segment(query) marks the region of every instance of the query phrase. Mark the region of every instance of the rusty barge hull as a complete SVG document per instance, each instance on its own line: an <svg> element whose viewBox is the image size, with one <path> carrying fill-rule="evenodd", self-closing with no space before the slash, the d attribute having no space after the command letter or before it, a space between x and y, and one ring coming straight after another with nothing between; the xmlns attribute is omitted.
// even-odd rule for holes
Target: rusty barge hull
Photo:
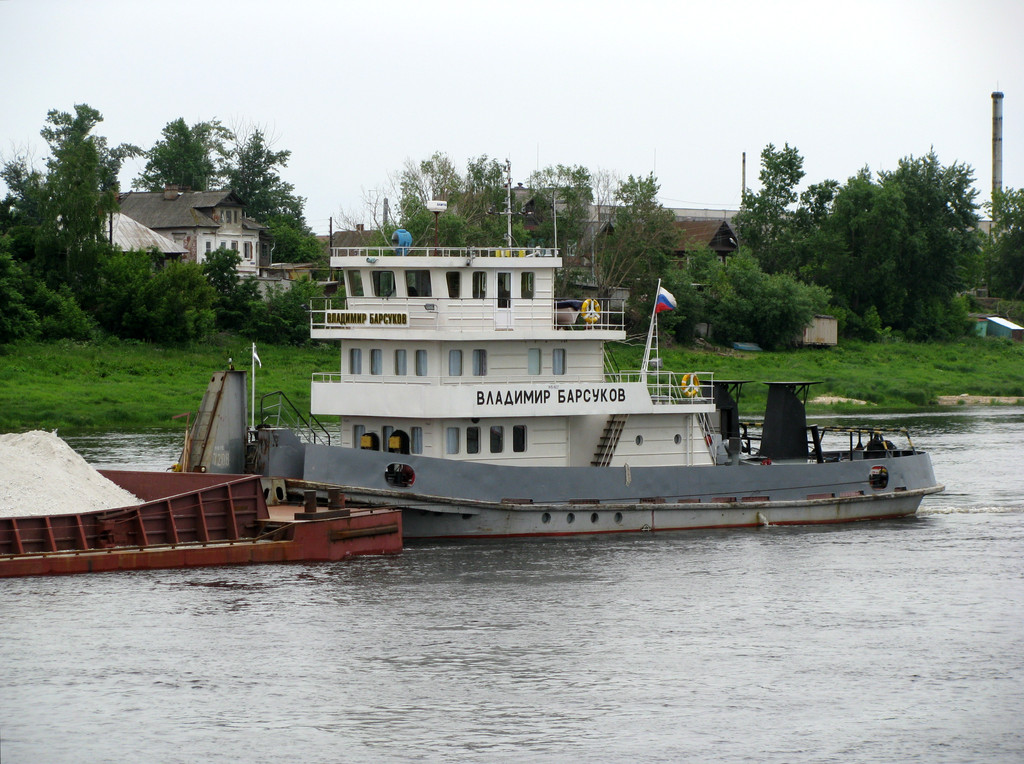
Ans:
<svg viewBox="0 0 1024 764"><path fill-rule="evenodd" d="M145 501L142 505L82 513L0 518L0 577L273 563L335 561L361 555L399 553L402 548L400 511L389 509L352 509L308 512L303 506L280 505L268 510L261 478L252 476L126 471L100 471L106 477Z"/></svg>

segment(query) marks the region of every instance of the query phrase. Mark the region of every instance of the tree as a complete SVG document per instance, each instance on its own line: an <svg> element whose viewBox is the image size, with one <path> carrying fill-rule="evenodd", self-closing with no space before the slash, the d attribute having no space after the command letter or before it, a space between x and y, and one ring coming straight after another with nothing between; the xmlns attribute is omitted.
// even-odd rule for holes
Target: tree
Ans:
<svg viewBox="0 0 1024 764"><path fill-rule="evenodd" d="M189 127L184 119L180 118L167 124L162 131L163 138L155 143L145 154L147 161L145 168L134 182L136 188L152 192L160 191L169 183L199 191L210 190L219 187L222 177L224 160L228 153L227 143L233 139L233 134L217 120L197 123Z"/></svg>
<svg viewBox="0 0 1024 764"><path fill-rule="evenodd" d="M42 221L37 251L42 256L43 266L61 264L64 280L76 287L91 284L101 248L103 220L116 209L116 180L122 161L140 150L126 143L112 149L107 148L105 138L92 135L92 130L103 119L98 111L84 104L75 105L75 114L54 110L48 111L47 124L41 132L51 149L40 216Z"/></svg>
<svg viewBox="0 0 1024 764"><path fill-rule="evenodd" d="M245 203L247 216L261 222L276 216L290 217L298 228L307 229L303 211L305 199L294 194L294 186L281 179L277 169L287 166L291 151L273 151L261 129L254 128L241 135L236 131L234 144L230 151L224 175L226 183Z"/></svg>
<svg viewBox="0 0 1024 764"><path fill-rule="evenodd" d="M674 223L674 214L661 206L657 199L659 185L652 172L646 178L630 176L620 186L616 195L619 205L615 212L613 224L597 246L594 265L594 272L599 295L608 297L615 289L630 289L631 323L642 322L653 299L657 278L666 271L679 243L680 234Z"/></svg>
<svg viewBox="0 0 1024 764"><path fill-rule="evenodd" d="M790 207L798 200L796 189L804 176L803 159L795 147L790 147L787 142L781 150L770 144L764 148L761 155L761 169L760 174L761 190L755 194L743 189L742 208L733 220L742 241L754 253L763 269L769 272L784 270L793 270Z"/></svg>
<svg viewBox="0 0 1024 764"><path fill-rule="evenodd" d="M989 205L992 219L991 235L985 246L985 259L987 264L988 282L993 296L1016 299L1021 299L1024 294L1024 190L1007 189L995 192Z"/></svg>
<svg viewBox="0 0 1024 764"><path fill-rule="evenodd" d="M555 247L557 231L557 246L571 256L589 248L590 212L594 199L590 170L581 166L555 165L536 172L530 176L529 183L534 203L532 215L534 225L533 236L541 245Z"/></svg>

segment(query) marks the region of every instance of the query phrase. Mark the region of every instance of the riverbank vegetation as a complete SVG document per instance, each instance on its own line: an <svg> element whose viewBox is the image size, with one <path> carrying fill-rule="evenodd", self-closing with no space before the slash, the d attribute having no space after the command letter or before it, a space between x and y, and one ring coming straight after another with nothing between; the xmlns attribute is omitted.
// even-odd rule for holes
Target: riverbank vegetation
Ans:
<svg viewBox="0 0 1024 764"><path fill-rule="evenodd" d="M237 369L251 370L251 343L233 336L219 335L210 342L175 348L125 341L21 343L0 348L0 433L44 429L66 433L107 430L184 429L186 418L173 418L197 410L212 372L227 368L230 360ZM864 401L867 405L851 403L811 404L809 410L849 412L916 410L935 406L940 395L1024 396L1024 345L1007 341L967 338L949 343L869 343L854 340L831 349L804 349L781 352L743 353L715 347L661 348L666 369L681 372L713 372L717 378L761 381L816 381L810 397L826 396ZM262 365L256 367L257 397L281 389L301 412L308 411L311 373L336 370L340 364L337 346L316 344L307 346L261 345L257 348ZM740 405L744 417L757 417L763 410L766 387L757 383L745 387ZM644 349L636 346L614 346L615 363L623 370L639 368Z"/></svg>

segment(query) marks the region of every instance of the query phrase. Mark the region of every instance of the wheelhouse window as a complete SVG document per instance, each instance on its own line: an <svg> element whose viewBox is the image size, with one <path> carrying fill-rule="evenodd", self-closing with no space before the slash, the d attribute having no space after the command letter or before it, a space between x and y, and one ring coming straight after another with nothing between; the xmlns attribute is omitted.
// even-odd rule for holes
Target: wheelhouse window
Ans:
<svg viewBox="0 0 1024 764"><path fill-rule="evenodd" d="M552 373L555 375L564 375L566 372L566 352L564 348L555 348L552 353Z"/></svg>
<svg viewBox="0 0 1024 764"><path fill-rule="evenodd" d="M365 425L358 424L353 426L353 447L358 448L362 448L362 438L365 433Z"/></svg>
<svg viewBox="0 0 1024 764"><path fill-rule="evenodd" d="M428 364L427 351L423 349L418 349L415 353L415 374L420 377L427 376L428 372Z"/></svg>
<svg viewBox="0 0 1024 764"><path fill-rule="evenodd" d="M511 304L511 295L512 274L509 272L499 272L497 275L497 299L499 308L509 308Z"/></svg>
<svg viewBox="0 0 1024 764"><path fill-rule="evenodd" d="M513 428L513 452L525 452L527 446L526 429L526 425L515 425Z"/></svg>
<svg viewBox="0 0 1024 764"><path fill-rule="evenodd" d="M504 426L496 425L490 427L490 453L502 453L504 448Z"/></svg>
<svg viewBox="0 0 1024 764"><path fill-rule="evenodd" d="M428 270L407 270L406 275L407 296L412 297L432 297L430 273Z"/></svg>
<svg viewBox="0 0 1024 764"><path fill-rule="evenodd" d="M446 454L459 454L459 437L460 431L458 427L448 427L446 430Z"/></svg>
<svg viewBox="0 0 1024 764"><path fill-rule="evenodd" d="M473 376L485 376L487 373L487 351L484 349L474 349L472 358L473 370Z"/></svg>
<svg viewBox="0 0 1024 764"><path fill-rule="evenodd" d="M521 275L521 297L527 299L533 299L535 292L535 287L534 272L523 272Z"/></svg>
<svg viewBox="0 0 1024 764"><path fill-rule="evenodd" d="M540 348L528 348L528 374L533 375L539 375L541 372L541 352Z"/></svg>
<svg viewBox="0 0 1024 764"><path fill-rule="evenodd" d="M454 299L459 299L461 296L461 274L457 271L450 271L446 273L446 278L448 293L448 297Z"/></svg>
<svg viewBox="0 0 1024 764"><path fill-rule="evenodd" d="M363 297L364 294L363 284L360 271L347 271L348 291L349 296L358 297Z"/></svg>
<svg viewBox="0 0 1024 764"><path fill-rule="evenodd" d="M472 295L474 299L485 299L487 295L487 273L484 271L477 271L473 273L472 286Z"/></svg>
<svg viewBox="0 0 1024 764"><path fill-rule="evenodd" d="M466 450L468 454L476 454L480 452L480 428L477 426L472 426L467 428L466 433Z"/></svg>
<svg viewBox="0 0 1024 764"><path fill-rule="evenodd" d="M370 350L370 375L382 375L383 371L382 350L378 348Z"/></svg>
<svg viewBox="0 0 1024 764"><path fill-rule="evenodd" d="M349 370L350 374L357 375L362 373L361 360L362 356L360 348L350 348L350 361Z"/></svg>
<svg viewBox="0 0 1024 764"><path fill-rule="evenodd" d="M461 376L463 372L462 351L458 349L453 349L449 351L449 376Z"/></svg>
<svg viewBox="0 0 1024 764"><path fill-rule="evenodd" d="M371 274L374 296L379 297L392 297L396 295L396 290L394 273L390 271L374 270Z"/></svg>
<svg viewBox="0 0 1024 764"><path fill-rule="evenodd" d="M395 349L394 364L394 372L396 376L405 376L407 373L407 366L406 349Z"/></svg>

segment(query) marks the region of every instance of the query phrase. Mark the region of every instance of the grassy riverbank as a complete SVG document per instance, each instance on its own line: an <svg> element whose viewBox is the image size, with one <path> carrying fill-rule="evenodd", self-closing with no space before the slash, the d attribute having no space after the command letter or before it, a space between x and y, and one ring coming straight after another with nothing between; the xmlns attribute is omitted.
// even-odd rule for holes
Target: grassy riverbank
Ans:
<svg viewBox="0 0 1024 764"><path fill-rule="evenodd" d="M238 368L250 368L250 344L244 340L223 337L206 345L174 349L127 342L80 343L62 342L21 344L0 348L0 433L52 428L70 432L184 427L184 421L171 418L197 409L211 373L226 367L229 356ZM804 349L778 353L740 353L717 348L661 349L667 370L713 372L718 378L776 381L812 380L822 382L812 388L811 397L830 396L866 401L872 410L911 410L935 405L940 395L1024 396L1024 346L1003 341L971 338L948 344L870 344L844 341L838 348ZM338 351L334 344L304 348L268 345L257 348L264 366L257 368L258 393L282 390L302 412L308 411L311 373L338 368ZM756 416L764 407L763 385L747 385L742 398L743 415ZM612 352L620 369L639 368L643 348L617 346ZM808 406L813 411L862 411L865 407L851 402Z"/></svg>

